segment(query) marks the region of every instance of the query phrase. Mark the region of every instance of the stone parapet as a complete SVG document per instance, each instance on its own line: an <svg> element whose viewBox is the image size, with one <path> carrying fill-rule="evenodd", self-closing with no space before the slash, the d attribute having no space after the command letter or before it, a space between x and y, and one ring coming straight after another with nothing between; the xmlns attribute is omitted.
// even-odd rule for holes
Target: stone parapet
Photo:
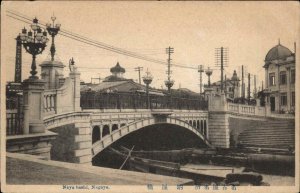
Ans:
<svg viewBox="0 0 300 193"><path fill-rule="evenodd" d="M48 131L44 133L31 134L25 135L21 135L7 136L6 145L6 149L8 152L17 153L28 154L41 156L45 158L46 159L50 159L50 150L52 146L51 143L55 138L56 134L49 131Z"/></svg>

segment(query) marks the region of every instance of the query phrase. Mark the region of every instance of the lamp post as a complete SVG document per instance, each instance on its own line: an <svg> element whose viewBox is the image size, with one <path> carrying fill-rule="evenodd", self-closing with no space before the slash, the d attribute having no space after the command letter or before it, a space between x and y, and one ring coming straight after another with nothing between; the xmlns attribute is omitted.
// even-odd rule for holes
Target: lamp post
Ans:
<svg viewBox="0 0 300 193"><path fill-rule="evenodd" d="M169 94L171 95L171 88L174 84L174 80L171 80L169 79L165 81L165 84L168 89Z"/></svg>
<svg viewBox="0 0 300 193"><path fill-rule="evenodd" d="M210 76L211 76L213 71L208 67L208 68L205 72L208 77L208 87L210 87Z"/></svg>
<svg viewBox="0 0 300 193"><path fill-rule="evenodd" d="M54 16L51 17L52 23L51 25L51 23L47 23L46 26L47 32L48 30L49 36L50 34L52 38L52 42L50 50L51 54L51 61L54 61L54 57L56 49L55 48L54 39L60 29L61 24L56 23L58 24L55 25L54 23L56 19L56 17Z"/></svg>
<svg viewBox="0 0 300 193"><path fill-rule="evenodd" d="M151 83L153 79L153 77L148 70L147 68L146 74L143 78L143 82L146 84L146 88L147 102L147 109L150 109L150 103L149 90L149 86Z"/></svg>
<svg viewBox="0 0 300 193"><path fill-rule="evenodd" d="M24 47L26 51L32 55L31 75L29 78L32 79L37 79L39 78L35 75L37 74L36 67L36 55L41 54L45 48L48 40L47 36L47 32L42 30L38 24L38 19L36 18L34 19L33 20L33 24L31 24L31 29L34 31L28 31L28 34L26 28L22 29L22 33L20 35L21 40Z"/></svg>

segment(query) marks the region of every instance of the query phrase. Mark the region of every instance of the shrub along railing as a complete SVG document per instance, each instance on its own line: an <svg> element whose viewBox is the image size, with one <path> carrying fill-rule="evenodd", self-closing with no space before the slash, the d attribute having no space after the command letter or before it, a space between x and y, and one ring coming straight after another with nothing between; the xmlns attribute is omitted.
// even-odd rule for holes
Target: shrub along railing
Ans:
<svg viewBox="0 0 300 193"><path fill-rule="evenodd" d="M147 109L147 97L145 94L131 93L104 93L89 91L81 93L81 108L84 109ZM206 100L202 100L195 98L187 98L164 96L150 95L150 109L171 109L194 110L207 110L208 106L208 102Z"/></svg>

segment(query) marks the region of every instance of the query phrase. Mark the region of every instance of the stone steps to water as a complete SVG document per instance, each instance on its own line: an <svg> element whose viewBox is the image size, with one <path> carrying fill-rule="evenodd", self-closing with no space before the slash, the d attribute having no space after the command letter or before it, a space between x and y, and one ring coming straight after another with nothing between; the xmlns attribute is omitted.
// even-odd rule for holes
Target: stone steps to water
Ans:
<svg viewBox="0 0 300 193"><path fill-rule="evenodd" d="M295 139L293 138L269 138L268 141L281 141L279 142L288 141L295 141ZM247 142L245 141L256 142L260 141L263 142L267 140L263 139L251 138L247 138L239 141Z"/></svg>
<svg viewBox="0 0 300 193"><path fill-rule="evenodd" d="M257 143L262 144L274 144L274 142L278 142L278 143L283 144L283 143L286 144L284 143L288 144L295 141L291 140L281 141L280 139L280 142L277 141L279 140L269 140L268 142L260 140L256 141L257 140L245 140L247 141L242 141L242 144L250 143L255 144Z"/></svg>
<svg viewBox="0 0 300 193"><path fill-rule="evenodd" d="M285 133L283 132L272 132L272 133L264 131L260 131L262 132L249 132L240 134L240 136L256 136L254 137L261 135L261 134L270 136L277 135L275 136L280 136L281 134L285 136L294 136L294 134L290 132Z"/></svg>
<svg viewBox="0 0 300 193"><path fill-rule="evenodd" d="M249 147L264 148L288 148L292 146L288 144L279 144L275 145L265 144L267 145L263 144L258 144L260 145L254 144L244 144L244 147Z"/></svg>
<svg viewBox="0 0 300 193"><path fill-rule="evenodd" d="M267 120L266 122L258 123L254 121L253 124L249 124L249 125L253 125L248 128L247 128L239 135L238 139L242 142L243 146L248 147L268 147L272 148L279 147L284 147L286 148L290 146L294 146L295 142L295 124L293 120Z"/></svg>
<svg viewBox="0 0 300 193"><path fill-rule="evenodd" d="M283 143L290 143L294 141L292 140L287 140L283 141L279 140L281 141L275 140L264 141L262 140L246 140L241 142L243 143L241 144L251 143L256 144L254 143L265 144L274 144L274 142Z"/></svg>
<svg viewBox="0 0 300 193"><path fill-rule="evenodd" d="M246 132L248 133L244 133L240 134L240 137L246 137L250 136L248 137L252 136L259 137L260 135L264 135L265 137L270 136L294 136L294 134L290 132L285 133L283 132L271 132L273 133L267 132Z"/></svg>
<svg viewBox="0 0 300 193"><path fill-rule="evenodd" d="M267 130L260 128L262 129L250 130L246 130L242 133L262 133L260 132L264 133L262 132L271 133L271 132L278 133L288 133L286 134L290 133L294 133L294 129L281 130L277 130L265 129Z"/></svg>

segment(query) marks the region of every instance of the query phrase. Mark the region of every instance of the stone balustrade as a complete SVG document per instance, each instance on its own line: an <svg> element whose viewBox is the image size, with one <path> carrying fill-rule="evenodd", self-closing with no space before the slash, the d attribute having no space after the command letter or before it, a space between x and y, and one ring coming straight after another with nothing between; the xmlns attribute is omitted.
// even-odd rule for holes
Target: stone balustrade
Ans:
<svg viewBox="0 0 300 193"><path fill-rule="evenodd" d="M48 90L44 92L44 112L45 116L52 115L52 114L56 114L57 108L57 95L56 90Z"/></svg>
<svg viewBox="0 0 300 193"><path fill-rule="evenodd" d="M231 103L227 103L227 111L238 114L243 115L261 116L266 116L266 108L264 107L255 106L247 105L237 104Z"/></svg>

